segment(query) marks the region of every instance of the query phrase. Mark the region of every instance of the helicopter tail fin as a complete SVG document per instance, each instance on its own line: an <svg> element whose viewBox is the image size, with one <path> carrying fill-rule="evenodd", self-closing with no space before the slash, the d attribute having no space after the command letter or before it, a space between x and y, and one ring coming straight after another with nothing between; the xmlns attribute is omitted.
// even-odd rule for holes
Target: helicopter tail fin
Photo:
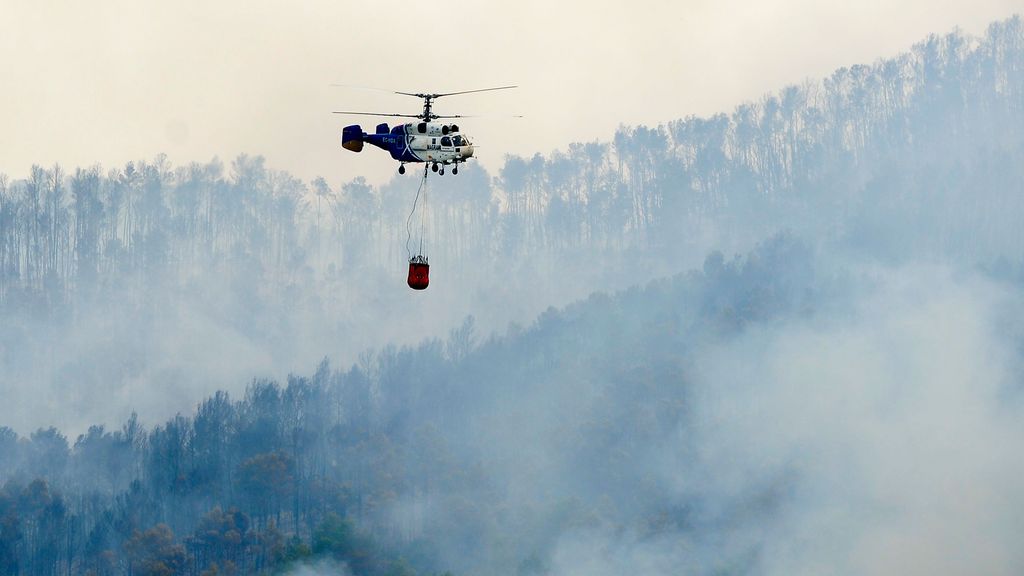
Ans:
<svg viewBox="0 0 1024 576"><path fill-rule="evenodd" d="M360 152L363 148L364 138L364 133L359 125L352 125L344 128L342 134L342 144L344 148L354 152Z"/></svg>

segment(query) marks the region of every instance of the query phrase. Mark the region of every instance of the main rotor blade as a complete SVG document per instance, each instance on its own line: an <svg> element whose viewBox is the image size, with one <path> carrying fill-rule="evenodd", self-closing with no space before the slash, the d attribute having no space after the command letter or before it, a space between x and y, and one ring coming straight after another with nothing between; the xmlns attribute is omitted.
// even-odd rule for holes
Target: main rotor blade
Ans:
<svg viewBox="0 0 1024 576"><path fill-rule="evenodd" d="M463 91L447 93L435 93L431 94L423 93L413 93L396 91L395 93L405 95L422 98L438 98L444 96L464 94L489 91L517 88L519 86L513 85L507 86Z"/></svg>
<svg viewBox="0 0 1024 576"><path fill-rule="evenodd" d="M362 112L342 111L333 111L332 113L336 114L353 115L375 116L382 117L397 117L420 118L422 115L410 114L379 113Z"/></svg>
<svg viewBox="0 0 1024 576"><path fill-rule="evenodd" d="M432 95L436 98L437 97L463 94L480 92L501 90L517 88L517 85L511 85L509 86L495 87L493 88L479 89L463 91L448 93L436 94Z"/></svg>
<svg viewBox="0 0 1024 576"><path fill-rule="evenodd" d="M432 115L436 118L523 118L523 115L503 114L494 114L487 113L483 114L459 115Z"/></svg>

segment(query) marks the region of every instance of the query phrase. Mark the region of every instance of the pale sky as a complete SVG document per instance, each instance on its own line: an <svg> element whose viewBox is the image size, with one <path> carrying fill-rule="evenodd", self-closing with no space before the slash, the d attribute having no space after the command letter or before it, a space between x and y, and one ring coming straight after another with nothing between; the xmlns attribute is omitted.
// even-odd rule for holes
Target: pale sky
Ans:
<svg viewBox="0 0 1024 576"><path fill-rule="evenodd" d="M729 111L737 104L850 64L867 63L903 52L932 32L945 33L955 28L981 35L989 22L1024 12L1024 0L745 0L519 1L305 0L300 2L236 0L0 0L0 171L16 179L26 176L32 163L73 167L100 163L106 168L165 152L174 165L220 157L227 162L241 152L264 155L270 168L287 170L306 180L322 174L334 186L360 175L375 183L389 179L397 166L384 151L368 148L358 155L340 148L341 127L354 122L372 128L377 119L333 115L332 110L415 113L421 109L417 99L371 91L328 87L334 82L414 92L449 92L518 83L520 89L439 99L435 113L523 114L524 118L491 117L461 120L461 128L478 143L477 158L495 174L506 154L546 153L575 141L610 140L619 124L656 124L683 117Z"/></svg>

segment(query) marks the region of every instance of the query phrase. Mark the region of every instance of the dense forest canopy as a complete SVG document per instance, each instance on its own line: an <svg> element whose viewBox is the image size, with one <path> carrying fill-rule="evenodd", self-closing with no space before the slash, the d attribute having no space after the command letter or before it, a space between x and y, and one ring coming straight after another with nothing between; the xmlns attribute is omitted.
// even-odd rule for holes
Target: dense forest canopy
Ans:
<svg viewBox="0 0 1024 576"><path fill-rule="evenodd" d="M0 574L246 574L348 570L356 576L431 574L671 574L891 573L928 564L955 572L1016 573L1024 560L1004 538L1020 530L1018 516L991 510L994 502L1024 504L1011 481L1016 474L1022 333L1014 320L1024 307L1021 223L1024 217L1024 25L1017 17L991 25L984 37L934 35L899 57L843 69L714 117L619 129L612 142L577 143L548 156L510 157L494 177L478 168L429 181L428 248L436 273L422 300L410 299L402 277L411 177L373 187L360 177L339 185L301 181L253 156L173 167L163 157L114 168L33 167L25 178L0 178L0 391L8 401L0 413ZM910 560L891 549L915 550Z"/></svg>

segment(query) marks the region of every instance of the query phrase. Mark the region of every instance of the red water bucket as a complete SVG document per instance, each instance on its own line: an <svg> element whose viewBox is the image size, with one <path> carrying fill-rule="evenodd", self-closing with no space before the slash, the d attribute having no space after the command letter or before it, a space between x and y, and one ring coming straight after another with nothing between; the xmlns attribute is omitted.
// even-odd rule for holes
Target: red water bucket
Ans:
<svg viewBox="0 0 1024 576"><path fill-rule="evenodd" d="M411 261L409 265L408 282L409 287L415 290L423 290L427 288L429 283L429 264Z"/></svg>

